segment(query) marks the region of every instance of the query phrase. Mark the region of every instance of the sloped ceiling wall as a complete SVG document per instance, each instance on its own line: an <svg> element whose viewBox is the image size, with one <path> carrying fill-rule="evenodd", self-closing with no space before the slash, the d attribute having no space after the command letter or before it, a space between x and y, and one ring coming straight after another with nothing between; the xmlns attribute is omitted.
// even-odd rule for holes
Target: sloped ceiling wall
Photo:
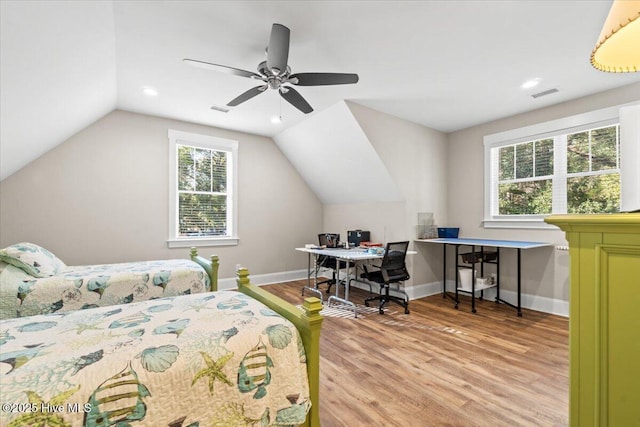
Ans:
<svg viewBox="0 0 640 427"><path fill-rule="evenodd" d="M294 166L309 186L316 194L323 204L334 204L402 201L403 197L394 181L349 108L343 100L331 107L284 131L274 137L276 144Z"/></svg>
<svg viewBox="0 0 640 427"><path fill-rule="evenodd" d="M116 105L116 54L112 3L103 1L63 2L33 1L0 1L0 37L2 41L0 64L0 73L2 92L0 111L1 132L0 137L0 181L114 109Z"/></svg>

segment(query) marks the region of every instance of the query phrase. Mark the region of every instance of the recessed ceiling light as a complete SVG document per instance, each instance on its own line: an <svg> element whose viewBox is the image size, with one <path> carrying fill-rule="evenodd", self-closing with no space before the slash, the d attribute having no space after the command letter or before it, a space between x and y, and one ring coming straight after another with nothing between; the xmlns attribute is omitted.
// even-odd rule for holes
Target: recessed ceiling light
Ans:
<svg viewBox="0 0 640 427"><path fill-rule="evenodd" d="M274 116L271 118L271 122L275 124L280 123L282 122L282 118L279 116Z"/></svg>
<svg viewBox="0 0 640 427"><path fill-rule="evenodd" d="M148 96L158 96L158 92L155 88L147 86L143 87L143 93Z"/></svg>
<svg viewBox="0 0 640 427"><path fill-rule="evenodd" d="M527 89L532 88L536 86L540 83L541 79L537 78L533 79L531 79L524 82L521 86L522 89Z"/></svg>

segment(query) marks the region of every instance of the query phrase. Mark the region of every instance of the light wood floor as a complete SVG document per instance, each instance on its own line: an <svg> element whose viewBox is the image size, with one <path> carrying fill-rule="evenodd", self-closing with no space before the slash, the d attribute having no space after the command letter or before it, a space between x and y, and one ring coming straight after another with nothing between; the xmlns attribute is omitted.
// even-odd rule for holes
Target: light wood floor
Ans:
<svg viewBox="0 0 640 427"><path fill-rule="evenodd" d="M568 319L525 309L523 317L517 317L514 309L491 301L479 301L477 314L470 314L470 304L464 301L456 311L450 300L437 295L410 302L410 315L405 315L401 306L390 305L383 316L373 310L357 317L325 317L321 338L320 416L323 427L341 426L567 426L568 420ZM305 282L299 281L265 286L269 291L297 305L302 303L301 288ZM351 300L360 305L368 293L357 289L352 289Z"/></svg>

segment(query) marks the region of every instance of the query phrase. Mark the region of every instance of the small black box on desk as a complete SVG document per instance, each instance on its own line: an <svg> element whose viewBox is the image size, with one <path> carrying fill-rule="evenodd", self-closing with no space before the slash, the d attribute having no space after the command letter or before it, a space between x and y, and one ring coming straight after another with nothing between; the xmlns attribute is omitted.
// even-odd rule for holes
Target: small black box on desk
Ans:
<svg viewBox="0 0 640 427"><path fill-rule="evenodd" d="M359 246L361 242L366 241L370 241L370 232L361 230L353 230L348 232L347 240L350 246Z"/></svg>

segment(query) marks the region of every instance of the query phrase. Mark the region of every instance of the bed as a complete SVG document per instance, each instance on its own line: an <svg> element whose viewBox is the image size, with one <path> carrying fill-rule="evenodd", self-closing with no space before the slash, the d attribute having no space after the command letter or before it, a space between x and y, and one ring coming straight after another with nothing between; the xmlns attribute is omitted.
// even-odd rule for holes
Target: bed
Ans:
<svg viewBox="0 0 640 427"><path fill-rule="evenodd" d="M238 291L217 290L218 257L201 258L193 248L190 259L204 270L214 291L158 298L80 310L71 310L0 320L0 385L2 389L1 426L45 425L101 426L114 425L124 426L167 425L172 426L283 425L297 424L319 426L318 396L320 315L321 303L317 298L306 298L302 310L251 284L246 269L240 268L237 273Z"/></svg>
<svg viewBox="0 0 640 427"><path fill-rule="evenodd" d="M20 317L123 304L157 298L211 291L211 278L203 268L189 259L177 259L94 265L68 266L56 256L45 248L29 242L22 242L0 250L0 318Z"/></svg>

